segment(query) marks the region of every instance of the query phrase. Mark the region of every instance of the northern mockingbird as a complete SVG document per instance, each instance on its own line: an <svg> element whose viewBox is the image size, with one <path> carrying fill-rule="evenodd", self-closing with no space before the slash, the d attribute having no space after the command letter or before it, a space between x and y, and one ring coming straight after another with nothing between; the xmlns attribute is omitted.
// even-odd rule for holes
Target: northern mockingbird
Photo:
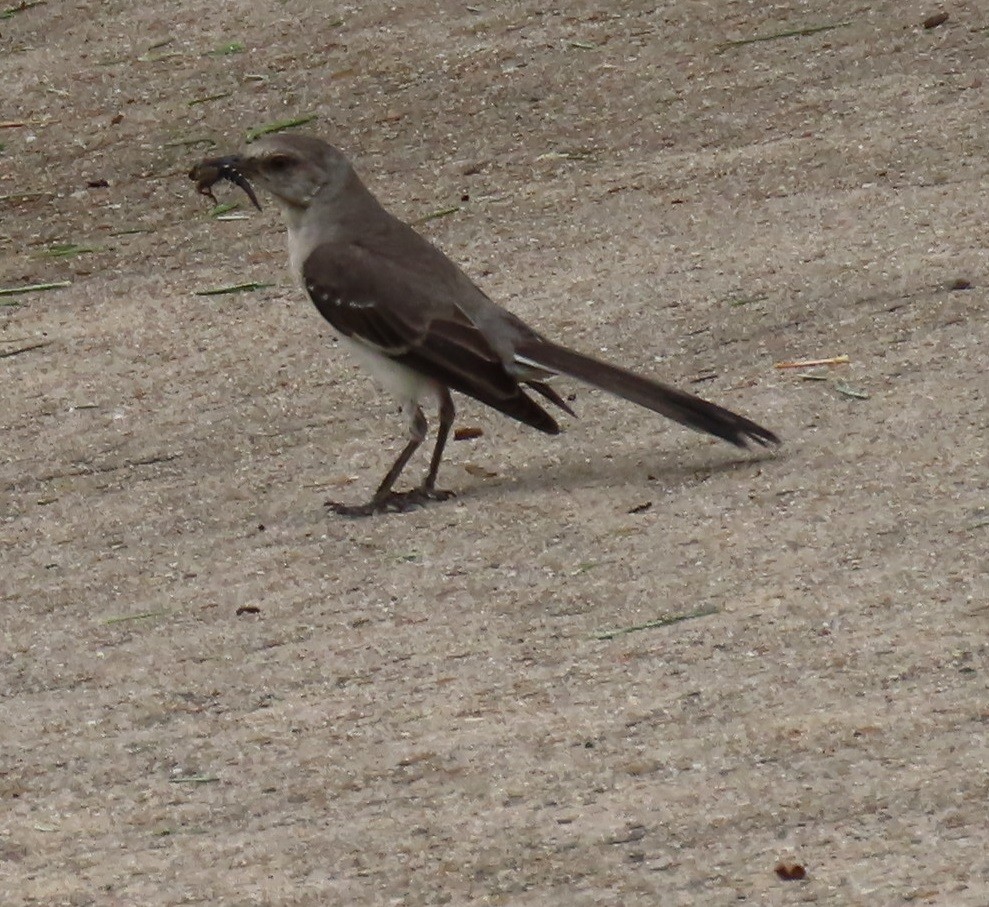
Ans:
<svg viewBox="0 0 989 907"><path fill-rule="evenodd" d="M454 263L411 227L387 212L361 181L344 153L317 138L278 134L255 141L242 154L204 160L189 172L200 192L211 196L211 186L224 178L242 187L258 208L251 182L273 195L287 223L290 266L325 319L336 329L344 346L395 396L410 419L410 439L368 502L360 506L326 502L337 513L353 516L409 509L453 494L436 488L437 472L455 415L450 390L457 390L547 434L559 433L558 423L527 390L573 416L573 411L547 381L557 374L572 377L743 448L751 441L763 446L780 442L772 431L713 403L553 343L493 301ZM392 490L396 480L427 434L423 403L437 405L440 425L426 476L418 489L400 493Z"/></svg>

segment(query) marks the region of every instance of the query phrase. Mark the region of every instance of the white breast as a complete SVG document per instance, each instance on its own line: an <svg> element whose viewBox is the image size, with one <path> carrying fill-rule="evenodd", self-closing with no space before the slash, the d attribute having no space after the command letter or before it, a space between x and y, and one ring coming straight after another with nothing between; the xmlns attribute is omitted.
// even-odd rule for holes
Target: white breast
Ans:
<svg viewBox="0 0 989 907"><path fill-rule="evenodd" d="M340 336L340 343L360 365L366 369L383 389L397 400L404 410L410 411L423 401L427 401L439 403L439 386L434 380L419 373L352 338Z"/></svg>

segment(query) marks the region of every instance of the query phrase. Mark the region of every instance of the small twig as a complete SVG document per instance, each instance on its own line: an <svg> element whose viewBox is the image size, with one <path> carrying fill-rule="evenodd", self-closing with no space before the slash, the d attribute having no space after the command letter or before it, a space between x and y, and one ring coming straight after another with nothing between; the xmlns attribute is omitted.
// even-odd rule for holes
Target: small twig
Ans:
<svg viewBox="0 0 989 907"><path fill-rule="evenodd" d="M119 463L99 466L87 465L60 473L45 475L38 479L39 482L48 482L56 479L103 474L115 471L119 469L127 469L145 466L164 464L175 460L181 457L182 453L158 454L136 460L130 460Z"/></svg>
<svg viewBox="0 0 989 907"><path fill-rule="evenodd" d="M170 612L164 610L143 612L132 615L127 615L112 617L105 620L105 624L116 624L131 621L149 619L166 615Z"/></svg>
<svg viewBox="0 0 989 907"><path fill-rule="evenodd" d="M24 353L46 347L51 345L51 341L45 341L14 349L0 352L0 359L9 358Z"/></svg>
<svg viewBox="0 0 989 907"><path fill-rule="evenodd" d="M604 631L594 634L594 638L600 640L610 640L619 636L639 631L664 627L691 619L709 616L718 612L717 607L709 606L690 612L657 619L641 624Z"/></svg>
<svg viewBox="0 0 989 907"><path fill-rule="evenodd" d="M169 148L176 147L188 147L196 145L206 145L212 147L217 143L214 139L207 137L194 137L192 138L175 140L165 143L165 147Z"/></svg>
<svg viewBox="0 0 989 907"><path fill-rule="evenodd" d="M212 783L220 781L219 776L211 775L196 775L194 776L186 776L169 779L169 783L176 784L181 784L185 783L194 784L201 784Z"/></svg>
<svg viewBox="0 0 989 907"><path fill-rule="evenodd" d="M774 364L774 368L780 369L805 368L819 366L826 366L848 364L850 361L849 355L840 355L826 358L779 362Z"/></svg>
<svg viewBox="0 0 989 907"><path fill-rule="evenodd" d="M768 294L764 293L758 293L750 296L744 296L730 297L728 301L729 307L739 307L758 302L764 301L768 299Z"/></svg>
<svg viewBox="0 0 989 907"><path fill-rule="evenodd" d="M175 39L171 36L154 43L148 47L145 53L136 58L138 62L157 62L182 55L181 52L173 51L155 55L152 52L173 44Z"/></svg>
<svg viewBox="0 0 989 907"><path fill-rule="evenodd" d="M145 54L137 58L137 62L143 62L156 63L165 61L184 56L182 52L176 51L172 51L156 55Z"/></svg>

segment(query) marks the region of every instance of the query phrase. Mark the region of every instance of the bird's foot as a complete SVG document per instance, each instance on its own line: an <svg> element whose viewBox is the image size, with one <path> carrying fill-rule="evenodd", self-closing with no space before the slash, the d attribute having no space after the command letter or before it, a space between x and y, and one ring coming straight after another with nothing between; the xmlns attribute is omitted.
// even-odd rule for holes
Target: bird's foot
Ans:
<svg viewBox="0 0 989 907"><path fill-rule="evenodd" d="M405 492L389 492L385 495L377 496L365 504L353 505L332 501L326 501L324 506L338 515L350 517L365 517L383 513L404 513L421 508L430 502L448 500L456 495L453 491L421 487Z"/></svg>

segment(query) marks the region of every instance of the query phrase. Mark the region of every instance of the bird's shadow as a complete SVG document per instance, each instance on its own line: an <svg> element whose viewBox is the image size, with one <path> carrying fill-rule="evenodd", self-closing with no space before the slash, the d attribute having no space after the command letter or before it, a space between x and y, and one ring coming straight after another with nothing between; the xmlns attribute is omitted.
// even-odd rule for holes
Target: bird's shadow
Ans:
<svg viewBox="0 0 989 907"><path fill-rule="evenodd" d="M549 463L541 463L535 458L519 467L509 469L495 477L457 488L458 499L484 499L511 493L537 492L550 490L567 494L595 489L612 489L659 484L664 487L695 484L712 476L753 470L765 463L781 459L784 453L777 450L756 450L748 453L719 458L713 446L709 454L697 449L678 455L674 450L652 455L644 449L627 450L604 457L580 457L570 450Z"/></svg>

